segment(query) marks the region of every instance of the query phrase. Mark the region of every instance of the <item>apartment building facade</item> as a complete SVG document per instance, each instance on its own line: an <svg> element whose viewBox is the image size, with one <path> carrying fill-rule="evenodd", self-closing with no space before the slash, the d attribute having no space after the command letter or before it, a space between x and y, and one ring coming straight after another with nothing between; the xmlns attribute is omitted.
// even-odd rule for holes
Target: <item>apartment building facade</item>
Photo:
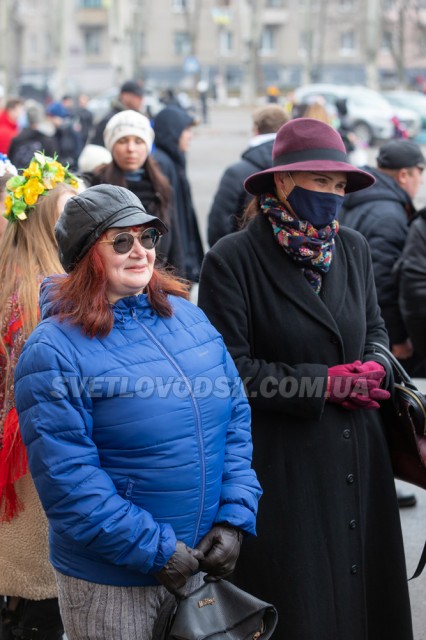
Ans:
<svg viewBox="0 0 426 640"><path fill-rule="evenodd" d="M406 0L400 13L401 0L0 0L0 76L0 81L13 86L31 84L47 88L56 97L64 93L84 92L94 95L131 77L140 80L156 89L171 87L192 88L200 77L220 93L263 93L269 84L286 90L309 81L398 84L398 61L392 50L403 45L399 60L407 84L417 75L426 75L426 0Z"/></svg>

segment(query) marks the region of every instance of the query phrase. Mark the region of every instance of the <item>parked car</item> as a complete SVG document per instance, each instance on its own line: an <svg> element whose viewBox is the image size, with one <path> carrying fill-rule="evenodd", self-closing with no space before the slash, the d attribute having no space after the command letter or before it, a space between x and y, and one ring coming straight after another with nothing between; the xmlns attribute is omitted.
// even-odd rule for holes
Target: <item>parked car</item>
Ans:
<svg viewBox="0 0 426 640"><path fill-rule="evenodd" d="M417 113L420 117L422 129L426 129L426 95L417 91L399 90L389 91L383 92L384 97L395 107L405 107Z"/></svg>
<svg viewBox="0 0 426 640"><path fill-rule="evenodd" d="M347 123L354 132L358 139L370 145L376 142L381 142L391 139L394 133L394 126L392 120L395 114L394 110L384 97L379 93L366 87L319 83L301 86L294 91L295 100L300 103L313 101L316 96L322 96L331 112L335 109L336 100L346 99L347 111Z"/></svg>

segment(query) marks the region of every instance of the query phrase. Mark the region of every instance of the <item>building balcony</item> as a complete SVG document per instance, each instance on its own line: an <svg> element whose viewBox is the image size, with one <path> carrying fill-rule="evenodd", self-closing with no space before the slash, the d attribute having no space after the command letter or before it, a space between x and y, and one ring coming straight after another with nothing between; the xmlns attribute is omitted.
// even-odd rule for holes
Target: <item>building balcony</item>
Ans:
<svg viewBox="0 0 426 640"><path fill-rule="evenodd" d="M262 22L266 24L275 25L283 25L287 23L289 19L289 14L288 10L281 8L269 8L265 7L263 11L262 18Z"/></svg>
<svg viewBox="0 0 426 640"><path fill-rule="evenodd" d="M102 6L97 8L80 8L76 10L76 20L77 26L81 27L94 26L100 27L104 27L108 25L108 10Z"/></svg>

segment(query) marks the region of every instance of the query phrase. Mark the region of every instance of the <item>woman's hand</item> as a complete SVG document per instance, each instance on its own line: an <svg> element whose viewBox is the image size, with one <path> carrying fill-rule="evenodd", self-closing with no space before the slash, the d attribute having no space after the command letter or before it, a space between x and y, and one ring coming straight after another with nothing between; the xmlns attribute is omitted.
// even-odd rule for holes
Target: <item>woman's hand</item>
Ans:
<svg viewBox="0 0 426 640"><path fill-rule="evenodd" d="M207 573L206 580L226 577L232 573L235 567L240 551L241 546L243 539L243 535L240 530L225 523L214 526L197 545L196 549L202 552L203 558L200 562L200 569Z"/></svg>
<svg viewBox="0 0 426 640"><path fill-rule="evenodd" d="M359 360L349 364L337 365L329 368L329 373L327 389L327 398L329 402L339 404L346 409L376 409L380 408L379 401L387 400L390 396L389 392L379 387L385 378L386 373L382 365L373 361L368 361L362 364Z"/></svg>
<svg viewBox="0 0 426 640"><path fill-rule="evenodd" d="M174 553L163 568L158 572L154 576L168 591L177 596L184 596L183 588L190 577L200 570L199 562L203 557L203 553L197 549L193 549L189 547L181 541L177 541L176 545L176 549Z"/></svg>

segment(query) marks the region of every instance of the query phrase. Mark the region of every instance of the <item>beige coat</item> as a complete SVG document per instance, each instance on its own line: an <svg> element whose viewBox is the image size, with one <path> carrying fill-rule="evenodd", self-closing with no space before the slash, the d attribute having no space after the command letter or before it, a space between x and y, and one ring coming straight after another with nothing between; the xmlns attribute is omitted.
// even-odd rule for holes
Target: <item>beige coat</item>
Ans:
<svg viewBox="0 0 426 640"><path fill-rule="evenodd" d="M29 473L14 484L18 495L25 507L11 522L0 522L0 594L11 596L18 596L35 600L57 597L56 585L53 569L48 558L48 527L47 520L37 494L31 475Z"/></svg>

